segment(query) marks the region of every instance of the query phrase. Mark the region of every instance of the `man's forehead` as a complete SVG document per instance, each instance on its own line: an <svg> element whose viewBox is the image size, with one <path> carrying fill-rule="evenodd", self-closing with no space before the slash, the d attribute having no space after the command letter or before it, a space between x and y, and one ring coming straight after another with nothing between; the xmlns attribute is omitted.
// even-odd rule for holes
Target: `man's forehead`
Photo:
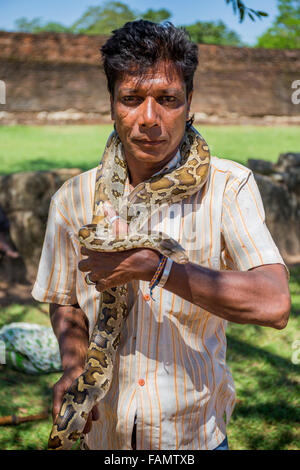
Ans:
<svg viewBox="0 0 300 470"><path fill-rule="evenodd" d="M148 69L141 74L125 73L117 80L116 84L119 90L123 92L136 92L143 89L149 89L154 87L159 89L162 91L185 91L185 83L181 75L174 66L166 65Z"/></svg>

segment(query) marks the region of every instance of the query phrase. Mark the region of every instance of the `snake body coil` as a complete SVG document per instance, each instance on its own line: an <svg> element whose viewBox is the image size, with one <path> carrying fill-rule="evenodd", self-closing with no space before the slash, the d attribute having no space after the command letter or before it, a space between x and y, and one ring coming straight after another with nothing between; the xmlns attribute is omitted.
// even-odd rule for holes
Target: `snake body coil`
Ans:
<svg viewBox="0 0 300 470"><path fill-rule="evenodd" d="M162 232L144 233L141 228L149 216L149 209L164 204L176 203L200 190L206 181L208 176L210 157L209 149L205 141L194 128L188 128L186 132L180 148L181 160L179 167L157 175L137 185L127 198L124 197L124 189L127 176L127 165L123 154L121 141L114 131L107 144L101 163L98 168L96 179L93 219L92 223L81 228L78 235L80 243L88 249L104 252L128 250L134 248L152 248L169 257L178 263L188 263L188 257L178 242ZM124 323L128 315L127 298L127 285L108 289L102 293L101 303L97 320L90 340L84 372L74 381L64 396L60 411L53 425L48 444L48 449L70 449L76 440L80 438L91 410L106 394L112 382L114 362ZM129 223L128 235L117 238L112 233L108 222L105 218L103 207L104 201L110 201L114 207ZM134 211L138 207L147 210Z"/></svg>

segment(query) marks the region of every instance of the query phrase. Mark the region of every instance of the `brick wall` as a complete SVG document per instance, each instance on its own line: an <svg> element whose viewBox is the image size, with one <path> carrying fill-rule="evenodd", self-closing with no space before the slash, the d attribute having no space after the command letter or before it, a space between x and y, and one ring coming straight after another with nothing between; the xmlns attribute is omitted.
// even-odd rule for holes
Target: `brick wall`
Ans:
<svg viewBox="0 0 300 470"><path fill-rule="evenodd" d="M99 48L105 40L105 36L93 36L46 33L40 35L17 33L0 32L0 79L6 82L6 105L0 104L0 115L22 116L42 119L41 112L55 113L71 109L96 120L109 115L109 103L104 75L101 69ZM195 88L192 111L210 116L246 116L254 118L267 115L300 117L300 105L294 105L291 100L292 82L300 79L300 50L270 50L208 45L199 45L199 54L200 64L197 70L194 83Z"/></svg>

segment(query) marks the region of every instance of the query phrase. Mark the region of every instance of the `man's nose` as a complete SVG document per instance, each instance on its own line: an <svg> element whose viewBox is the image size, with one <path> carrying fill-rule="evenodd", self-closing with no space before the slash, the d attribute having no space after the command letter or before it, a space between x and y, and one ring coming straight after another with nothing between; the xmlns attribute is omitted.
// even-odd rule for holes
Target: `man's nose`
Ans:
<svg viewBox="0 0 300 470"><path fill-rule="evenodd" d="M159 125L160 121L160 118L158 110L158 105L156 101L153 97L148 97L143 101L140 117L140 123L143 127L147 127L150 128Z"/></svg>

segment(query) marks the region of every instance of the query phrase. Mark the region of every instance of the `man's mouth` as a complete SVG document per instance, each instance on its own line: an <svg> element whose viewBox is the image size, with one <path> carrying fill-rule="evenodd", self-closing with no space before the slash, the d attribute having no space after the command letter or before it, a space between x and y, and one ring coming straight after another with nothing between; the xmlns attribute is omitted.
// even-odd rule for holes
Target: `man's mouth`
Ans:
<svg viewBox="0 0 300 470"><path fill-rule="evenodd" d="M135 141L138 145L153 146L159 145L165 142L164 140L158 140L140 139L134 139L134 143Z"/></svg>

